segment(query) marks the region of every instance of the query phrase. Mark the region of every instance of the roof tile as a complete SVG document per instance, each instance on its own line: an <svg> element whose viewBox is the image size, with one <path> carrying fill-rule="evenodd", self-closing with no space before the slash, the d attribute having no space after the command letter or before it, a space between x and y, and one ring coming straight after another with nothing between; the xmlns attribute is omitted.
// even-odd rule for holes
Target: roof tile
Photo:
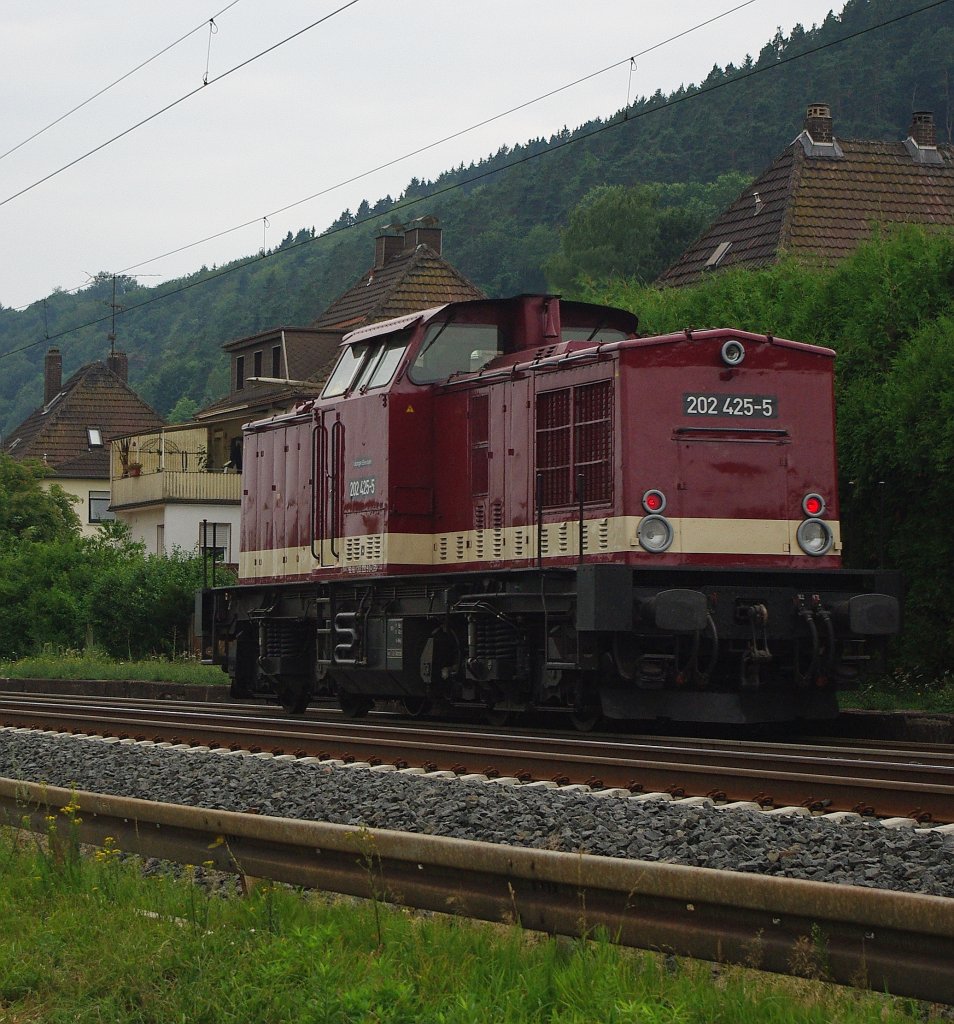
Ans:
<svg viewBox="0 0 954 1024"><path fill-rule="evenodd" d="M718 268L740 266L753 268L768 264L783 251L833 262L849 254L860 242L871 235L873 224L913 223L954 227L954 146L937 146L941 164L922 164L913 160L903 142L839 140L842 158L812 157L796 139L750 187L657 280L663 286L681 286L695 283L708 272L705 265L721 242L733 242ZM756 194L761 198L762 206L756 211Z"/></svg>
<svg viewBox="0 0 954 1024"><path fill-rule="evenodd" d="M84 365L66 381L59 394L49 405L40 407L9 434L5 450L17 460L36 459L44 462L54 470L54 476L99 479L110 477L108 440L113 437L156 428L164 424L164 420L102 362ZM102 447L90 447L88 428L98 428L106 444Z"/></svg>

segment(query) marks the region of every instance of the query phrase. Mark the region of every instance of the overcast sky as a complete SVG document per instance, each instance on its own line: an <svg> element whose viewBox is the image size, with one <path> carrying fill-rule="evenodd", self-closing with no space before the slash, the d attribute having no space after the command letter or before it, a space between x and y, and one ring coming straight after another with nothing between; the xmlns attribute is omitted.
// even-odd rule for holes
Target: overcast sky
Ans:
<svg viewBox="0 0 954 1024"><path fill-rule="evenodd" d="M425 179L509 145L616 112L631 98L702 81L714 64L740 63L781 30L821 23L840 0L753 0L717 21L638 57L631 75L627 58L743 4L744 0L488 0L475 4L441 0L360 0L336 14L349 0L167 0L149 3L112 0L35 0L4 5L0 110L0 270L0 304L20 308L58 288L75 289L99 271L134 273L147 285L272 247L304 226L322 230L344 210L389 194L396 198L413 175ZM393 166L336 188L343 181L620 61L619 67ZM199 28L162 56L25 145L14 147L176 40ZM194 90L198 93L59 174L53 173ZM328 19L238 70L229 70L327 15ZM172 256L155 257L249 221L255 223ZM281 213L273 212L325 190L330 191Z"/></svg>

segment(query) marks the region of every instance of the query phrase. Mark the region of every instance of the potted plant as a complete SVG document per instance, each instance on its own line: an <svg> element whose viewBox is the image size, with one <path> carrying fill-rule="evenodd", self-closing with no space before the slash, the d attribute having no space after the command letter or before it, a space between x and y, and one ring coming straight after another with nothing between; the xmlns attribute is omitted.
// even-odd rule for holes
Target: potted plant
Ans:
<svg viewBox="0 0 954 1024"><path fill-rule="evenodd" d="M130 477L139 477L141 474L142 464L138 462L129 462L127 465L127 475Z"/></svg>

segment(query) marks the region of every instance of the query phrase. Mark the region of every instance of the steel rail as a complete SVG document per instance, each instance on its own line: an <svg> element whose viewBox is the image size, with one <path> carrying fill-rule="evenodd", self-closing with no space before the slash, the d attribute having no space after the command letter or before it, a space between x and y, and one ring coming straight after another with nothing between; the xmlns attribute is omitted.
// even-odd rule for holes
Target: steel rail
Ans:
<svg viewBox="0 0 954 1024"><path fill-rule="evenodd" d="M59 815L56 836L102 847L107 836L123 851L195 864L212 862L222 870L422 909L493 921L511 921L533 930L586 938L601 930L619 944L786 974L808 973L836 983L954 1005L954 901L944 898L708 869L503 846L430 836L171 805L0 779L0 813L9 825L49 834L49 815Z"/></svg>
<svg viewBox="0 0 954 1024"><path fill-rule="evenodd" d="M921 764L911 752L900 755L846 757L834 747L814 751L767 744L754 751L738 740L729 744L645 741L469 731L458 727L338 721L237 720L234 715L209 714L206 709L190 714L175 710L119 708L97 702L87 707L0 699L0 721L36 728L69 728L190 743L313 754L321 757L450 768L460 774L475 773L580 782L645 791L665 791L678 795L708 795L728 801L754 801L766 806L803 805L815 810L851 810L866 814L939 822L954 822L954 766L943 755L935 763L926 753Z"/></svg>

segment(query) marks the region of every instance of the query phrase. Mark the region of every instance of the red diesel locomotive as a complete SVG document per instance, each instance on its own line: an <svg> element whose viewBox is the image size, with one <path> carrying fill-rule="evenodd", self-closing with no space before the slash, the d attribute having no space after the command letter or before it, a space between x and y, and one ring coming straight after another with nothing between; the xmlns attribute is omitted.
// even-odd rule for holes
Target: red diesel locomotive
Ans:
<svg viewBox="0 0 954 1024"><path fill-rule="evenodd" d="M336 700L348 715L362 715L377 701L402 701L408 710L478 708L495 719L514 712L563 711L584 728L599 718L756 723L836 714L836 690L853 683L900 625L896 579L888 574L841 569L834 438L833 351L745 331L718 329L640 338L633 314L545 295L458 302L363 328L348 335L321 396L293 412L245 427L240 583L204 594L205 643L231 677L234 696L272 695L293 713L320 699Z"/></svg>

